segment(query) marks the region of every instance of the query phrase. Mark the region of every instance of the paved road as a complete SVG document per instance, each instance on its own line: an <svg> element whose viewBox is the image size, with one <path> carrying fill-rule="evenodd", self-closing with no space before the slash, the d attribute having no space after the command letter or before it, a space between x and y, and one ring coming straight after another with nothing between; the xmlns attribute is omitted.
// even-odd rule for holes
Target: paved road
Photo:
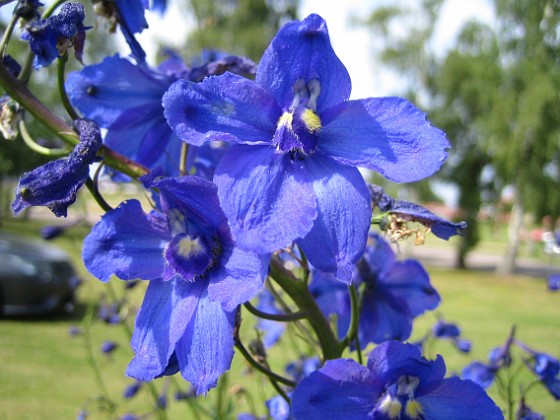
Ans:
<svg viewBox="0 0 560 420"><path fill-rule="evenodd" d="M427 245L421 246L411 246L402 252L403 257L410 258L416 258L427 266L451 268L454 266L455 256L455 249L452 247L431 247ZM517 258L516 273L539 278L545 278L551 274L560 273L560 255L552 257L552 264L542 261L525 258ZM490 254L473 250L467 257L467 267L473 270L490 271L494 271L502 259L502 255Z"/></svg>

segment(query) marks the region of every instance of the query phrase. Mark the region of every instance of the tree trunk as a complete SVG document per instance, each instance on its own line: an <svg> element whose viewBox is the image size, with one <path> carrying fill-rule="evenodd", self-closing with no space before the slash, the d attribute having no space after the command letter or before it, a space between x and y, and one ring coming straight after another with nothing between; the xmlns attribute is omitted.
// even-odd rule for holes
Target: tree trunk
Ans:
<svg viewBox="0 0 560 420"><path fill-rule="evenodd" d="M501 275L511 275L515 273L516 260L519 248L519 240L523 221L524 211L523 207L517 193L514 204L512 208L511 216L508 228L508 240L506 252L500 264L496 268L496 274Z"/></svg>

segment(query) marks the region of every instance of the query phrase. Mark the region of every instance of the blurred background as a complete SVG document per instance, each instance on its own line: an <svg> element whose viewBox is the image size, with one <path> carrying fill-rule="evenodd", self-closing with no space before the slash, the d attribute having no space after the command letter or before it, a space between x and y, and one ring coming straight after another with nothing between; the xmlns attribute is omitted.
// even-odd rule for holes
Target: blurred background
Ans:
<svg viewBox="0 0 560 420"><path fill-rule="evenodd" d="M465 220L470 225L464 236L445 242L429 235L424 246L401 243L399 249L403 258L416 257L425 263L444 302L438 313L425 316L416 323L416 337L420 337L440 315L458 322L473 345L471 355L459 354L444 342L433 350L444 354L450 370L458 372L473 358L485 359L488 350L504 342L514 324L519 337L543 351L560 357L560 296L546 287L548 278L560 272L560 238L558 220L560 213L560 4L555 0L349 0L342 2L307 0L169 0L165 13L148 12L149 28L138 36L153 66L160 62L169 48L192 64L205 48L216 49L258 60L277 30L285 22L317 13L327 20L333 47L348 70L353 83L352 99L374 96L405 96L425 112L432 123L446 132L452 145L447 162L435 176L415 184L395 184L369 172L363 174L393 196L423 204L437 214L454 221ZM33 153L17 135L15 139L0 138L0 279L0 301L5 316L0 321L0 410L7 419L72 418L87 410L92 418L113 418L129 411L150 413L151 397L171 396L176 391L188 392L188 385L177 378L159 382L142 397L126 398L122 394L132 382L123 375L131 355L127 341L144 285L129 289L117 280L105 285L89 276L80 262L81 241L103 212L84 192L65 220L56 219L47 209L31 208L13 219L10 207L19 175L45 162L45 158ZM252 385L236 385L237 379L222 380L218 391L201 400L190 398L168 406L169 418L213 418L215 406L225 418L256 406L256 412L267 412L259 404L275 392L252 376ZM86 24L96 29L87 32L84 64L100 63L104 56L129 52L120 33L109 35L105 23L94 15L91 3L86 1ZM55 67L33 72L30 89L61 116L65 114L57 100ZM112 206L129 197L142 198L142 191L133 184L115 184L102 178L101 189ZM553 419L558 409L544 389L534 391L538 410ZM46 147L57 146L57 141L29 117L30 134ZM17 29L7 51L21 61L27 52ZM1 26L5 28L13 9L13 2L0 7ZM251 374L244 363L236 356L232 376ZM8 281L27 285L28 289L9 291ZM75 60L69 60L69 70L81 68ZM106 341L118 344L108 352ZM490 391L499 404L499 395ZM255 334L248 326L246 334Z"/></svg>

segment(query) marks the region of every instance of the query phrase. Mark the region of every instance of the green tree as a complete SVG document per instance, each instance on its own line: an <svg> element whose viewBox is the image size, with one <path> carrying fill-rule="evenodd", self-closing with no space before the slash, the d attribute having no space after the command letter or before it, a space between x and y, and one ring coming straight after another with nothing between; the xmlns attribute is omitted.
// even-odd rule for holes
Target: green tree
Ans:
<svg viewBox="0 0 560 420"><path fill-rule="evenodd" d="M468 232L459 243L457 265L464 267L466 253L477 244L477 217L486 187L512 185L517 192L512 221L512 241L500 271L507 273L513 270L517 249L519 228L524 208L537 216L550 215L555 220L559 217L560 206L558 186L559 178L558 146L559 132L558 93L560 80L558 66L558 23L560 7L557 1L537 0L494 1L498 24L495 29L478 22L469 22L464 26L454 47L442 58L428 48L443 0L424 0L421 9L423 14L419 19L416 11L393 7L375 10L364 23L383 38L382 59L410 80L409 86L414 92L411 96L430 112L430 118L447 133L453 144L449 160L439 175L454 183L459 188L459 203L469 224ZM411 23L405 36L395 35L391 30L397 22ZM494 175L492 182L485 184L482 174L489 167Z"/></svg>

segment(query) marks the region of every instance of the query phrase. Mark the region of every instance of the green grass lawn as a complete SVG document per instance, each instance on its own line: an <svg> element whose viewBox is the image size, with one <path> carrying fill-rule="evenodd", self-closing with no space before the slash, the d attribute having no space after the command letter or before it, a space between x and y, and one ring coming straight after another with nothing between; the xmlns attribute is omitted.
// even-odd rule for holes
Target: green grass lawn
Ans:
<svg viewBox="0 0 560 420"><path fill-rule="evenodd" d="M150 412L154 399L145 387L135 399L125 400L122 396L123 389L133 381L123 375L132 354L128 346L127 332L122 326L93 322L88 334L72 337L68 333L70 326L86 326L91 303L99 302L100 296L123 295L123 282L113 281L107 286L89 276L80 263L80 241L87 229L75 229L54 242L72 254L84 282L79 294L80 305L75 315L44 319L0 319L0 411L3 419L73 419L83 407L92 402L90 419L112 418L107 412L92 408L105 397L117 404L116 415L132 412L139 414ZM429 330L437 316L460 324L464 337L473 341L472 353L468 355L458 353L449 342L436 342L431 352L443 354L450 372L458 372L473 359L484 360L490 349L503 343L513 325L517 326L517 337L535 348L560 357L560 293L548 293L544 280L522 277L505 278L482 272L429 269L433 282L444 300L438 311L417 319L413 340ZM251 373L242 357L236 354L230 376L215 390L191 403L173 401L172 395L176 388L187 390L189 385L179 378L155 380L157 392L169 386L168 418L212 418L207 412L221 406L224 414L230 404L234 413L246 411L254 404L262 416L266 411L261 402L274 395L274 389L259 375ZM541 386L533 388L527 402L550 419L557 418L558 406ZM271 364L279 369L297 353L292 340L287 339L270 353ZM39 226L36 222L4 221L3 229L31 235L37 232ZM109 358L99 351L102 342L109 339L119 342L119 347ZM144 284L131 291L131 301L136 308L141 302ZM255 332L247 322L241 336L248 342ZM489 393L503 406L494 389ZM525 375L521 380L528 384L532 377ZM92 366L97 366L98 376Z"/></svg>

